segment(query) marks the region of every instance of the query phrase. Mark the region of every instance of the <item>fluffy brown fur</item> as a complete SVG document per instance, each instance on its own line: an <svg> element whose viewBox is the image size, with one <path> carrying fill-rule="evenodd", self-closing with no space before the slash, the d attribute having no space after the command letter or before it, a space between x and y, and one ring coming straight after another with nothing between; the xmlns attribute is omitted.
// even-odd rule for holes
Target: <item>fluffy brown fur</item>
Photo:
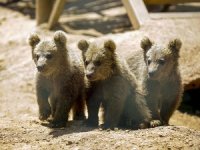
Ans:
<svg viewBox="0 0 200 150"><path fill-rule="evenodd" d="M141 42L141 46L144 52L144 58L146 63L147 69L147 74L146 87L148 92L147 101L149 107L152 113L152 116L153 120L157 120L161 123L157 122L157 123L167 125L169 122L169 120L173 113L178 107L181 101L182 93L183 92L182 87L180 74L179 69L178 61L180 48L181 48L181 41L178 39L171 40L166 47L153 43L149 38L145 37Z"/></svg>
<svg viewBox="0 0 200 150"><path fill-rule="evenodd" d="M85 91L84 68L83 63L80 57L76 56L75 50L72 50L66 46L67 39L66 38L65 33L61 31L56 31L52 40L40 40L39 36L35 33L30 35L29 39L29 43L32 48L32 56L38 71L37 70L36 83L36 88L37 100L39 108L39 119L44 120L48 118L51 113L52 117L51 124L52 122L52 127L64 127L68 118L68 114L73 105L74 107L74 118L80 119L84 117L84 97Z"/></svg>
<svg viewBox="0 0 200 150"><path fill-rule="evenodd" d="M145 102L144 97L136 91L137 85L134 75L130 71L125 61L118 56L115 51L116 47L115 43L111 40L106 40L103 44L99 43L90 43L87 41L83 40L78 43L79 50L81 48L85 64L86 75L90 82L90 89L88 95L88 99L87 103L88 109L88 125L94 126L98 126L98 113L101 102L104 109L104 128L109 128L120 127L139 128L143 128L148 127L149 120L150 118L150 114Z"/></svg>

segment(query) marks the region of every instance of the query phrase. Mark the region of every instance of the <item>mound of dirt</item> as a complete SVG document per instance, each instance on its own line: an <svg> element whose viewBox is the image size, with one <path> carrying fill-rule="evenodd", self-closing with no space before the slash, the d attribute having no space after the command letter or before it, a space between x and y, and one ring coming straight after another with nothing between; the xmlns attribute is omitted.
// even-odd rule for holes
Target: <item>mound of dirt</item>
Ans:
<svg viewBox="0 0 200 150"><path fill-rule="evenodd" d="M159 128L148 129L133 131L127 130L103 131L96 129L88 128L83 126L81 122L69 122L67 128L55 129L50 129L42 125L38 122L34 120L37 118L30 118L27 120L7 120L1 119L0 124L0 148L3 149L84 149L137 149L190 149L196 149L200 148L200 132L183 127L179 126L157 127Z"/></svg>

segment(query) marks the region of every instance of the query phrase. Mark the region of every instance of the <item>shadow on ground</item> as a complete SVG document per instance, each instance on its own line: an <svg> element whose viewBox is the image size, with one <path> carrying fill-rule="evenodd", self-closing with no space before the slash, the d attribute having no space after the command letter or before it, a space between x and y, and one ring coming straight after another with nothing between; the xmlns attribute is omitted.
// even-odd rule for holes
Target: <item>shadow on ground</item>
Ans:
<svg viewBox="0 0 200 150"><path fill-rule="evenodd" d="M79 133L84 132L88 132L94 130L95 128L86 127L85 123L82 121L68 121L66 127L64 128L51 128L51 132L50 130L49 135L52 135L53 137L53 138L61 136L66 134ZM43 123L40 125L50 128L48 123Z"/></svg>
<svg viewBox="0 0 200 150"><path fill-rule="evenodd" d="M194 89L185 91L183 95L183 99L180 107L179 108L180 111L184 113L189 113L187 114L195 115L200 117L200 100L199 102L200 94L200 88L196 89Z"/></svg>
<svg viewBox="0 0 200 150"><path fill-rule="evenodd" d="M133 30L133 29L127 15L122 3L120 0L86 0L82 1L76 0L71 0L71 1L66 2L64 11L61 17L60 21L65 31L75 34L80 34L94 36L99 36L110 33L118 33Z"/></svg>
<svg viewBox="0 0 200 150"><path fill-rule="evenodd" d="M64 10L60 18L60 24L58 24L52 29L55 30L61 29L71 34L85 35L97 37L107 34L112 33L120 33L133 30L134 28L131 24L121 0L67 0L65 4ZM169 12L200 12L200 4L196 3L184 3L186 4L170 5L152 5L146 6L150 12L158 12L162 11ZM16 2L4 6L22 13L29 16L33 19L35 18L35 0L15 0Z"/></svg>

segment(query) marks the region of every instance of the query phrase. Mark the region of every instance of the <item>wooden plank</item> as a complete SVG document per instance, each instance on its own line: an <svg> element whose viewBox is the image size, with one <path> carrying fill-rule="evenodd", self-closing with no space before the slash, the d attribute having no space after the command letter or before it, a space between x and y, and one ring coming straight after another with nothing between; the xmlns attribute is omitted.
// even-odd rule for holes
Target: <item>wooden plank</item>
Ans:
<svg viewBox="0 0 200 150"><path fill-rule="evenodd" d="M43 23L48 22L49 17L51 12L54 0L36 0L36 17L37 25L39 25Z"/></svg>
<svg viewBox="0 0 200 150"><path fill-rule="evenodd" d="M180 18L200 18L200 12L183 12L179 13L175 12L177 13L173 13L169 12L171 13L151 13L149 14L151 19L155 19L153 20L159 19L157 20L161 19L172 18L177 18L175 19Z"/></svg>
<svg viewBox="0 0 200 150"><path fill-rule="evenodd" d="M51 29L57 22L59 18L59 17L61 14L63 10L65 2L67 1L65 0L56 0L54 5L53 8L53 9L50 15L48 22L48 28Z"/></svg>
<svg viewBox="0 0 200 150"><path fill-rule="evenodd" d="M171 4L184 3L199 2L200 2L200 0L144 0L144 3L147 4Z"/></svg>
<svg viewBox="0 0 200 150"><path fill-rule="evenodd" d="M122 0L123 3L125 7L128 14L130 20L134 29L138 29L141 26L148 20L150 19L149 14L148 16L148 12L145 5L142 0Z"/></svg>

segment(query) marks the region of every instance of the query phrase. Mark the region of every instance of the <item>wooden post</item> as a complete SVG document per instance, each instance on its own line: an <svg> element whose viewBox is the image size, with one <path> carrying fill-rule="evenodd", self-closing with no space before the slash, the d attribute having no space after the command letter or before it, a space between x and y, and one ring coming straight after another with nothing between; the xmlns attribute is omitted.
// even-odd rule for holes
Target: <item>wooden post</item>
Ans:
<svg viewBox="0 0 200 150"><path fill-rule="evenodd" d="M50 15L48 22L48 28L51 29L57 22L59 18L59 17L61 14L63 10L65 2L67 1L65 0L56 0L54 5L53 8L53 9Z"/></svg>
<svg viewBox="0 0 200 150"><path fill-rule="evenodd" d="M36 0L36 15L37 25L47 22L49 18L52 8L54 0Z"/></svg>
<svg viewBox="0 0 200 150"><path fill-rule="evenodd" d="M125 7L128 14L130 20L132 24L133 28L137 29L146 22L146 21L150 19L148 12L145 5L142 0L122 0L123 3Z"/></svg>

